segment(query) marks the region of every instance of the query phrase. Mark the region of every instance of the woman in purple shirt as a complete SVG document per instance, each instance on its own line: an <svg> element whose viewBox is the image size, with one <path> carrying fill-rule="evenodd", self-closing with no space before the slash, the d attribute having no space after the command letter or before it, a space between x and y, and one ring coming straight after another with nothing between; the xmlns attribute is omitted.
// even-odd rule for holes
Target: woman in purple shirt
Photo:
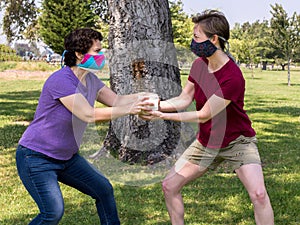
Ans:
<svg viewBox="0 0 300 225"><path fill-rule="evenodd" d="M189 182L201 176L210 169L215 169L222 161L228 161L248 192L253 205L256 223L260 225L274 225L274 219L272 207L265 187L260 158L256 143L255 130L251 127L251 122L243 108L244 102L245 82L241 71L235 63L224 50L229 38L229 23L223 14L214 10L207 10L193 18L194 25L194 35L191 45L191 50L199 57L193 63L187 83L179 97L160 102L160 111L154 111L144 115L144 119L158 119L189 122L195 122L199 124L197 138L178 160L163 182L163 189L168 212L173 225L184 225L184 208L183 201L180 191ZM193 102L196 101L196 111L175 113L185 109Z"/></svg>
<svg viewBox="0 0 300 225"><path fill-rule="evenodd" d="M104 56L101 51L102 34L89 28L82 28L74 31L67 35L64 43L65 47L64 60L65 67L52 74L45 83L41 93L35 115L33 120L20 139L16 154L17 169L22 182L39 207L40 213L29 224L58 224L64 213L64 202L58 181L75 188L95 199L98 214L100 218L101 224L110 225L120 224L113 192L113 187L106 178L82 157L78 153L82 137L87 123L106 121L130 114L136 114L140 112L140 104L143 99L138 100L138 94L118 96L89 70L101 70L105 61ZM94 108L95 100L109 107L103 108Z"/></svg>

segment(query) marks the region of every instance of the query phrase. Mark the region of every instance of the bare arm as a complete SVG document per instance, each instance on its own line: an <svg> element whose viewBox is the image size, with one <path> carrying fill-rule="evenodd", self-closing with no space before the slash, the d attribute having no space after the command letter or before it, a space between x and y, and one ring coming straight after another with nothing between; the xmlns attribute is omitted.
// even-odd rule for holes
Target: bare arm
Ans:
<svg viewBox="0 0 300 225"><path fill-rule="evenodd" d="M151 113L152 115L164 120L169 120L187 122L191 122L204 123L206 122L215 116L223 110L229 105L231 101L229 100L224 99L216 95L212 95L205 104L201 110L197 111L188 112L174 113L165 113L157 111L155 111Z"/></svg>
<svg viewBox="0 0 300 225"><path fill-rule="evenodd" d="M133 103L138 100L138 96L142 94L140 93L133 94L127 95L118 95L109 88L105 86L98 92L98 94L97 101L108 106L116 106L127 105L131 103Z"/></svg>
<svg viewBox="0 0 300 225"><path fill-rule="evenodd" d="M192 83L193 82L187 81L187 83L179 96L163 101L160 102L160 108L159 106L160 111L165 112L171 112L183 110L187 108L192 102L194 97L194 84Z"/></svg>
<svg viewBox="0 0 300 225"><path fill-rule="evenodd" d="M114 107L95 108L90 105L86 99L82 94L75 94L60 98L60 100L65 107L77 117L82 120L89 123L99 121L106 121L130 114L138 114L141 110L140 104L143 99L139 101L133 101L129 103ZM103 101L109 104L114 101L109 100Z"/></svg>

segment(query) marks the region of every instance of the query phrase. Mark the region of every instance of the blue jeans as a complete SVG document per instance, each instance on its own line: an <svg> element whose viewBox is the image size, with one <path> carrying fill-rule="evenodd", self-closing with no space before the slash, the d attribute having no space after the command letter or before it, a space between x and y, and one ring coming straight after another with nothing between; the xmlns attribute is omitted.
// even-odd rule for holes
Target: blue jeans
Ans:
<svg viewBox="0 0 300 225"><path fill-rule="evenodd" d="M47 224L51 225L58 224L64 213L64 202L58 181L77 189L83 193L88 195L95 199L98 214L102 225L120 225L116 205L114 197L113 188L108 179L106 178L80 155L76 154L69 160L64 161L54 159L43 154L19 145L16 152L16 162L19 175L25 187L35 201L39 208L40 212L31 222L30 225L41 224Z"/></svg>

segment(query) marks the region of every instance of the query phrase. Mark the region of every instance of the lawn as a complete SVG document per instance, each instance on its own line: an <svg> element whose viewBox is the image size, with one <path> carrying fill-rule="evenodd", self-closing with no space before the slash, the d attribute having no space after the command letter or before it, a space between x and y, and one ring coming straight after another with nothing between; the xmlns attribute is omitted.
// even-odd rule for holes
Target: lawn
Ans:
<svg viewBox="0 0 300 225"><path fill-rule="evenodd" d="M276 225L300 225L299 207L300 203L300 146L300 71L291 71L292 86L287 87L287 71L255 71L253 79L251 71L243 70L247 84L245 100L245 107L252 121L258 137L261 157L263 162L266 185L272 202ZM15 148L19 139L33 116L44 79L4 79L0 77L0 179L0 224L7 225L27 224L38 212L37 207L23 186L16 172L15 161ZM203 177L186 186L182 192L185 203L187 225L253 225L254 221L252 206L246 192L234 174L228 172L223 167L216 171L209 172ZM169 223L159 180L154 181L148 185L127 185L112 178L120 218L123 225L165 225ZM93 200L83 194L64 185L61 186L65 201L65 214L60 224L65 225L90 225L99 224ZM84 144L81 150L83 154L89 154L91 149L98 150L105 136L108 124L104 123L96 127L95 138ZM148 168L132 167L132 170L141 173ZM182 75L182 82L186 82L187 76ZM93 128L89 128L88 132L93 133ZM105 169L104 173L109 171Z"/></svg>

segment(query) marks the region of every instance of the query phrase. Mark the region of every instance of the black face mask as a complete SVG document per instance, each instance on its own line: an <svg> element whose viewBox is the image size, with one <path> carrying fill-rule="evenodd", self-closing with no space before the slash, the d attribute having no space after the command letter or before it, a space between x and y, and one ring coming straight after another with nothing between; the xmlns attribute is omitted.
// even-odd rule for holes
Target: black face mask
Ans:
<svg viewBox="0 0 300 225"><path fill-rule="evenodd" d="M209 40L207 40L203 42L197 43L199 42L194 41L194 39L193 38L190 47L191 51L199 57L209 57L214 54L217 49L217 47Z"/></svg>

